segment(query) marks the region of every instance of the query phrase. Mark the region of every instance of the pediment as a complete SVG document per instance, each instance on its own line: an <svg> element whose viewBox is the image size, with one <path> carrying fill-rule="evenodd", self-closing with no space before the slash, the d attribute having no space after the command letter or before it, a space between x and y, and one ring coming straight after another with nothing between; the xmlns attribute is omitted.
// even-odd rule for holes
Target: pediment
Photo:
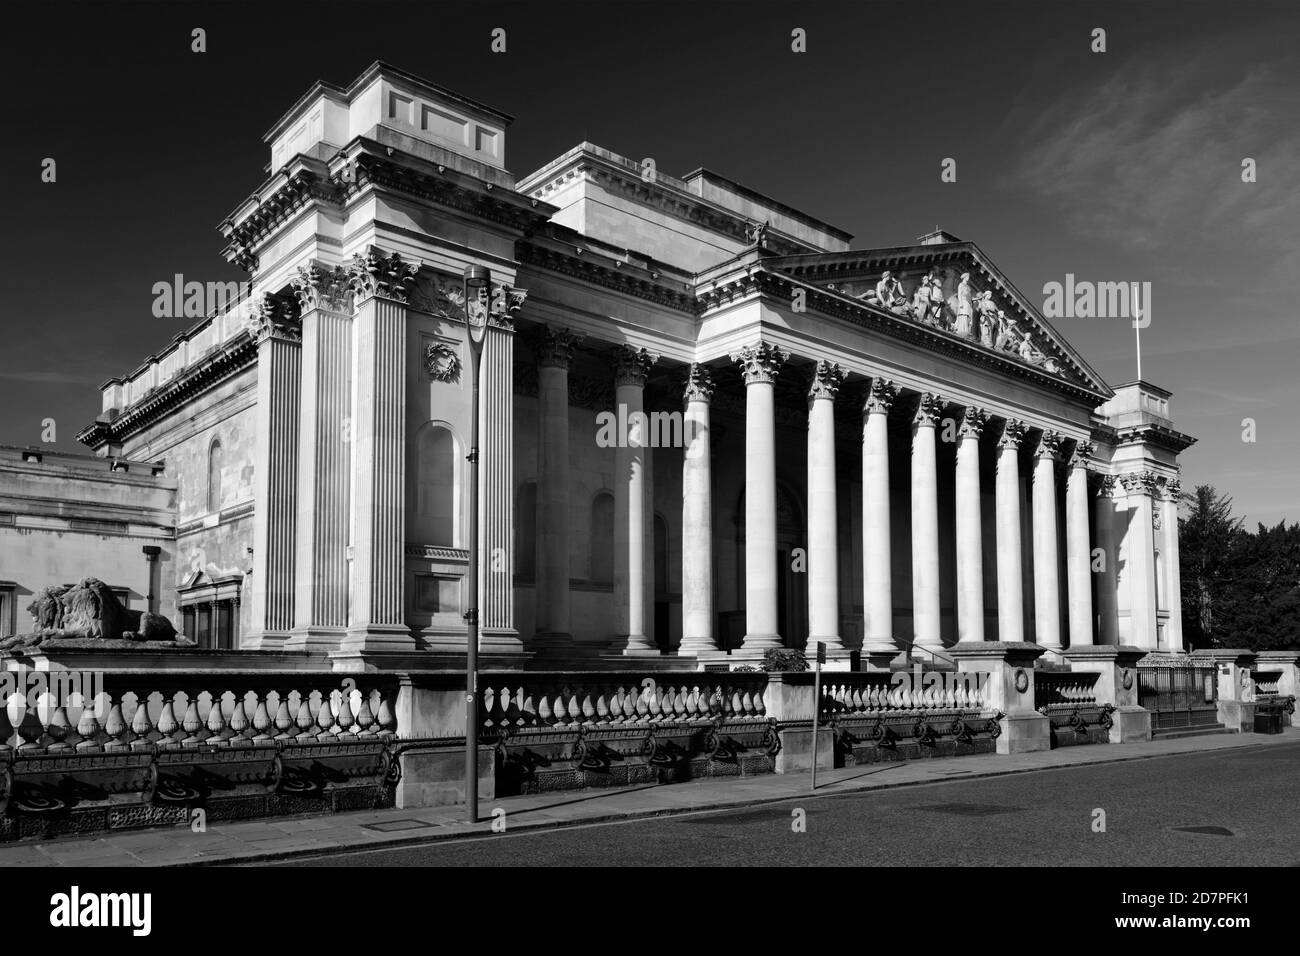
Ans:
<svg viewBox="0 0 1300 956"><path fill-rule="evenodd" d="M842 253L828 253L765 259L763 265L851 301L868 311L936 334L938 342L955 345L954 338L968 346L973 357L1004 360L1109 398L1113 391L973 242L955 242Z"/></svg>

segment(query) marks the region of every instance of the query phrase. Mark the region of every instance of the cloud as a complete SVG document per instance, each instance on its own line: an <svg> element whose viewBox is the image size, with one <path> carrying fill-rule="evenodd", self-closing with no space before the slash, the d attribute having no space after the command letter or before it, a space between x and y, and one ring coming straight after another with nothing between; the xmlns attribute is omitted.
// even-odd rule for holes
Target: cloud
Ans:
<svg viewBox="0 0 1300 956"><path fill-rule="evenodd" d="M1075 88L1036 113L1026 104L1014 110L1009 132L1023 140L1020 157L1001 183L1005 188L1029 191L1055 210L1076 234L1134 251L1175 252L1198 259L1215 255L1227 238L1261 251L1288 239L1300 207L1300 191L1289 181L1300 138L1294 119L1300 105L1295 63L1261 58L1265 43L1256 28L1231 38L1189 41L1149 50L1122 62L1101 85ZM1246 156L1257 160L1258 182L1241 183L1241 162Z"/></svg>

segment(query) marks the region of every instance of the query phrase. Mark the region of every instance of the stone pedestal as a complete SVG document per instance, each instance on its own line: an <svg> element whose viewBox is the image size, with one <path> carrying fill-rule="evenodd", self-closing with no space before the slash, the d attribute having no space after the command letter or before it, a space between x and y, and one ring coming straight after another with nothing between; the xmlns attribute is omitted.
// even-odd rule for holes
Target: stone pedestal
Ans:
<svg viewBox="0 0 1300 956"><path fill-rule="evenodd" d="M1097 703L1108 703L1115 707L1108 739L1112 743L1142 742L1151 740L1152 721L1150 712L1138 704L1137 662L1146 653L1141 648L1130 646L1081 646L1072 648L1063 654L1072 671L1098 674L1095 690Z"/></svg>
<svg viewBox="0 0 1300 956"><path fill-rule="evenodd" d="M1030 752L1050 749L1050 720L1036 710L1034 688L1034 662L1045 651L1037 645L1020 642L985 642L960 644L949 649L947 653L956 659L959 673L986 673L985 692L987 704L1004 714L1000 721L1002 732L997 739L996 748L999 754Z"/></svg>

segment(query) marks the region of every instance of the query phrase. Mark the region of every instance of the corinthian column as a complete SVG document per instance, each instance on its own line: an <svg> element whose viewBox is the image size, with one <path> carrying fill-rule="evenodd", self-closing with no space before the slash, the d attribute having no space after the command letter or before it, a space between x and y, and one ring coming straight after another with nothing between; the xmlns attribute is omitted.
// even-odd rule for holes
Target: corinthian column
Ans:
<svg viewBox="0 0 1300 956"><path fill-rule="evenodd" d="M1034 449L1033 506L1034 594L1036 643L1047 648L1061 649L1059 577L1055 472L1061 437L1056 432L1044 431Z"/></svg>
<svg viewBox="0 0 1300 956"><path fill-rule="evenodd" d="M647 548L646 468L650 440L648 424L644 410L644 389L647 373L659 357L643 350L621 345L614 351L617 420L627 423L626 433L619 435L615 451L614 503L614 600L619 628L609 648L627 654L654 654L658 652L646 633L647 593L646 558Z"/></svg>
<svg viewBox="0 0 1300 956"><path fill-rule="evenodd" d="M1025 430L1024 422L1012 419L1005 422L998 444L995 485L996 541L997 551L999 640L1003 642L1024 642L1023 614L1023 577L1021 557L1021 530L1019 468L1019 451Z"/></svg>
<svg viewBox="0 0 1300 956"><path fill-rule="evenodd" d="M535 646L541 650L552 650L571 646L569 584L569 441L568 374L574 346L583 338L566 328L545 327L537 346L539 415L537 522Z"/></svg>
<svg viewBox="0 0 1300 956"><path fill-rule="evenodd" d="M940 595L937 474L935 428L945 403L943 399L931 393L921 395L913 421L911 473L911 514L914 642L923 647L941 651L943 646L940 631Z"/></svg>
<svg viewBox="0 0 1300 956"><path fill-rule="evenodd" d="M249 332L258 345L254 475L255 487L252 610L252 629L241 645L247 649L268 649L281 646L294 626L294 583L301 365L301 331L296 300L263 296L249 322Z"/></svg>
<svg viewBox="0 0 1300 956"><path fill-rule="evenodd" d="M979 442L988 417L984 410L967 407L964 412L958 433L959 438L956 456L956 487L955 491L958 635L958 642L979 642L984 640L984 622Z"/></svg>
<svg viewBox="0 0 1300 956"><path fill-rule="evenodd" d="M808 651L815 653L817 643L824 643L828 651L842 651L844 647L839 629L838 567L834 402L845 373L838 364L820 361L814 367L808 395L809 409L807 456L808 566L809 594L808 617L809 628Z"/></svg>
<svg viewBox="0 0 1300 956"><path fill-rule="evenodd" d="M864 635L863 652L867 654L885 654L898 651L893 636L888 430L888 414L899 392L890 381L873 378L863 408L863 513Z"/></svg>
<svg viewBox="0 0 1300 956"><path fill-rule="evenodd" d="M1169 615L1167 626L1169 649L1174 652L1184 651L1181 603L1181 582L1180 578L1178 514L1181 497L1181 484L1179 479L1171 479L1166 483L1165 496L1161 504L1164 514L1163 524L1165 583Z"/></svg>
<svg viewBox="0 0 1300 956"><path fill-rule="evenodd" d="M774 383L781 367L789 359L789 354L769 344L760 342L730 356L739 365L746 385L745 522L746 633L742 646L747 650L760 650L782 646L778 628L776 522Z"/></svg>
<svg viewBox="0 0 1300 956"><path fill-rule="evenodd" d="M351 461L352 413L349 383L352 354L351 316L353 296L345 269L314 264L301 268L292 283L302 311L302 340L294 603L294 631L284 646L295 649L335 650L341 644L348 622L348 592L349 496Z"/></svg>
<svg viewBox="0 0 1300 956"><path fill-rule="evenodd" d="M1152 472L1144 472L1121 475L1120 480L1127 495L1129 517L1124 536L1124 549L1126 561L1125 574L1130 590L1130 632L1129 643L1148 650L1156 650L1158 646L1157 627L1156 573L1154 556L1153 501L1156 488L1156 477Z"/></svg>
<svg viewBox="0 0 1300 956"><path fill-rule="evenodd" d="M1093 451L1093 444L1080 440L1075 445L1068 466L1066 497L1067 574L1069 635L1071 649L1094 644L1094 637L1090 562L1091 550L1089 527L1088 461Z"/></svg>
<svg viewBox="0 0 1300 956"><path fill-rule="evenodd" d="M348 270L355 297L354 341L355 357L352 483L353 515L352 603L348 634L340 650L351 654L414 649L414 639L405 623L404 590L406 399L406 306L408 290L420 265L371 248L364 257L356 255Z"/></svg>
<svg viewBox="0 0 1300 956"><path fill-rule="evenodd" d="M690 654L717 650L714 615L711 500L710 423L710 403L714 388L710 372L706 367L694 364L690 368L685 388L684 450L682 496L682 608L683 632L681 653Z"/></svg>

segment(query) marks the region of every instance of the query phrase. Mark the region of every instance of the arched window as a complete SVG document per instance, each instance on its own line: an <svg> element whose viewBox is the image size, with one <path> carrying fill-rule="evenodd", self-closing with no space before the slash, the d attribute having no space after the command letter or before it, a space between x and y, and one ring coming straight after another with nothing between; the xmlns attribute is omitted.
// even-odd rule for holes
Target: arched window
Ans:
<svg viewBox="0 0 1300 956"><path fill-rule="evenodd" d="M224 458L223 448L219 439L214 439L210 446L208 459L207 482L207 509L210 513L220 510L222 499L222 473Z"/></svg>
<svg viewBox="0 0 1300 956"><path fill-rule="evenodd" d="M609 492L600 492L594 498L591 506L589 580L597 584L612 585L614 560L614 498Z"/></svg>
<svg viewBox="0 0 1300 956"><path fill-rule="evenodd" d="M415 485L416 497L411 534L413 539L422 544L450 547L462 546L459 507L461 489L459 444L450 429L443 425L428 422L419 434L417 444Z"/></svg>
<svg viewBox="0 0 1300 956"><path fill-rule="evenodd" d="M521 485L517 494L514 565L516 575L525 580L534 580L536 568L536 483L530 481Z"/></svg>

